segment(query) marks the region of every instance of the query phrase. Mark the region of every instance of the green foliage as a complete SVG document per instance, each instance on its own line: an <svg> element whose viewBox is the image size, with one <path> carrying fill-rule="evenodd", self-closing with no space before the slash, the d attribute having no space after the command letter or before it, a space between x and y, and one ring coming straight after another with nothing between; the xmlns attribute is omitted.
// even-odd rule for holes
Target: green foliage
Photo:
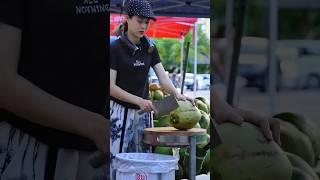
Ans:
<svg viewBox="0 0 320 180"><path fill-rule="evenodd" d="M180 63L180 43L178 39L174 39L165 38L161 39L155 39L156 45L159 52L160 57L163 65L166 70L171 69L172 66L181 64Z"/></svg>
<svg viewBox="0 0 320 180"><path fill-rule="evenodd" d="M291 9L279 8L278 19L279 39L320 39L320 11L317 9L305 10L307 9ZM246 12L244 30L244 35L249 36L268 37L269 10L266 2L265 6L261 5L261 1L247 1ZM214 25L215 36L220 37L224 37L225 23L225 18L226 6L225 8L226 0L213 0L213 21ZM234 1L233 15L233 25L236 26L238 17L238 10L237 6L238 0Z"/></svg>
<svg viewBox="0 0 320 180"><path fill-rule="evenodd" d="M166 70L170 70L173 66L180 67L180 60L181 44L179 39L162 38L160 39L155 39L155 42L160 55L161 60L163 65ZM198 61L201 60L202 56L200 55L204 55L208 57L210 56L210 44L209 39L203 31L199 24L198 31L198 48L197 46L198 54ZM184 48L186 48L187 42L190 42L190 45L188 59L188 63L187 72L193 72L194 47L193 42L193 31L190 31L186 37L185 36ZM199 64L197 69L198 73L209 73L209 65L207 65ZM185 56L185 51L184 54Z"/></svg>
<svg viewBox="0 0 320 180"><path fill-rule="evenodd" d="M279 34L280 38L287 39L297 38L318 39L320 38L320 11L318 10L298 10L294 9L296 10L281 10L279 13L279 27L280 31Z"/></svg>

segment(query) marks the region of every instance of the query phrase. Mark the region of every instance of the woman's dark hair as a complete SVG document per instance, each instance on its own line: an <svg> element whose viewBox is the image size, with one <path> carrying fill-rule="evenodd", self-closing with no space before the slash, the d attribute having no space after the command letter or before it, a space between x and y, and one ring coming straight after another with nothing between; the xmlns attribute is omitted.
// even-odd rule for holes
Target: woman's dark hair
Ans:
<svg viewBox="0 0 320 180"><path fill-rule="evenodd" d="M169 73L175 73L173 72L177 69L176 66L173 66L170 71Z"/></svg>
<svg viewBox="0 0 320 180"><path fill-rule="evenodd" d="M128 24L127 21L122 22L118 27L117 27L113 30L112 34L116 36L121 36L119 35L123 32L127 32L128 28ZM128 15L128 18L132 19L131 18L133 17Z"/></svg>

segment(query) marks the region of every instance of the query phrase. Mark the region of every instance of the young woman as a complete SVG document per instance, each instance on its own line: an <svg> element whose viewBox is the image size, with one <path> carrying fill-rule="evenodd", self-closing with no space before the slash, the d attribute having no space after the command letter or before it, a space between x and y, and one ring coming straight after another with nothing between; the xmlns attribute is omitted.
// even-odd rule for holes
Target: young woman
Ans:
<svg viewBox="0 0 320 180"><path fill-rule="evenodd" d="M91 5L84 1L73 0L57 2L53 0L41 1L2 0L0 4L0 179L32 179L36 180L65 179L71 180L104 179L109 179L109 166L105 165L97 169L92 168L88 162L88 157L98 149L107 155L109 150L108 123L106 109L108 88L107 87L108 81L106 73L108 56L106 42L107 36L106 29L107 9L102 7L108 7L108 1L104 0L98 1ZM100 7L100 11L93 12L85 11L88 6Z"/></svg>
<svg viewBox="0 0 320 180"><path fill-rule="evenodd" d="M127 16L126 21L122 24L118 30L119 39L115 40L110 46L110 93L111 97L110 104L110 137L111 159L118 153L125 152L147 152L149 149L142 146L141 138L144 128L150 127L151 115L151 111L155 110L150 100L148 100L148 73L151 66L153 68L158 78L163 89L170 94L175 96L178 100L193 100L179 93L172 83L165 71L161 63L159 55L156 47L148 38L145 34L149 26L149 20L156 20L148 1L142 0L130 0L127 4ZM138 113L142 110L145 113ZM113 161L111 165L114 169Z"/></svg>

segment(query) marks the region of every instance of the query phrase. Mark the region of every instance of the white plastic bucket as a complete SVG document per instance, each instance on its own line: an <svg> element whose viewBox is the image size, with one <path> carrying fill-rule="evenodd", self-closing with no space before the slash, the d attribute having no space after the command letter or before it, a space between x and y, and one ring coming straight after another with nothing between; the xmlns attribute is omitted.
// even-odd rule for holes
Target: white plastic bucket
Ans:
<svg viewBox="0 0 320 180"><path fill-rule="evenodd" d="M178 158L173 156L157 154L149 153L120 153L116 155L115 162L116 176L116 180L175 180L175 171L178 166Z"/></svg>

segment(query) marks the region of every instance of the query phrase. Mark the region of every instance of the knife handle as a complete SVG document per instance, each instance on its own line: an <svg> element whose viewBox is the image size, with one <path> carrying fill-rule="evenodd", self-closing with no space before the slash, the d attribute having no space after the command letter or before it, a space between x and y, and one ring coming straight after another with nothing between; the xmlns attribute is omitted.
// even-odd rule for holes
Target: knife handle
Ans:
<svg viewBox="0 0 320 180"><path fill-rule="evenodd" d="M144 113L144 111L143 110L139 110L138 113L140 115Z"/></svg>
<svg viewBox="0 0 320 180"><path fill-rule="evenodd" d="M108 162L108 158L107 155L106 155L100 151L96 151L96 152L90 155L88 159L89 164L94 168L98 168L103 165L107 163Z"/></svg>

